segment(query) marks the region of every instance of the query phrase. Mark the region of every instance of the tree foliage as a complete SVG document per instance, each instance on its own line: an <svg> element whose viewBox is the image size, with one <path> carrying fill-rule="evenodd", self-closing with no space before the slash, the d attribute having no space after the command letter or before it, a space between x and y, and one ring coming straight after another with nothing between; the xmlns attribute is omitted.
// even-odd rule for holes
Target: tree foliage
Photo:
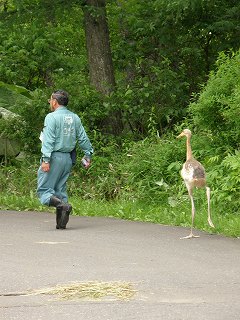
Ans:
<svg viewBox="0 0 240 320"><path fill-rule="evenodd" d="M133 138L145 137L154 131L161 135L186 116L187 107L194 92L198 92L207 79L210 71L215 68L215 62L220 51L228 52L239 48L239 19L240 5L238 1L216 0L210 2L203 0L183 0L179 1L155 0L150 2L145 0L108 0L106 6L116 85L114 92L107 96L99 95L91 85L87 57L83 7L88 3L82 0L57 1L43 0L1 0L0 13L1 20L0 25L0 80L6 83L20 85L32 91L39 91L43 93L34 95L43 99L34 103L35 107L43 105L52 89L62 87L69 91L73 98L71 108L86 119L86 124L91 130L106 133L106 119L111 122L117 115L121 117L122 124L121 133L119 129L115 134Z"/></svg>
<svg viewBox="0 0 240 320"><path fill-rule="evenodd" d="M206 85L203 89L197 101L191 104L190 107L194 123L200 130L208 131L212 133L213 138L220 146L225 147L226 151L230 151L239 148L240 133L239 114L240 92L240 71L239 67L240 59L240 52L226 56L225 54L221 54L217 62L217 70L211 73L210 77Z"/></svg>
<svg viewBox="0 0 240 320"><path fill-rule="evenodd" d="M223 50L235 49L239 47L240 42L236 41L238 32L239 4L235 1L216 1L212 2L202 1L166 1L162 0L154 1L149 6L149 1L118 1L119 5L115 10L115 16L111 20L114 24L112 28L118 28L117 34L112 37L113 41L114 59L122 70L125 81L133 92L132 97L128 102L129 108L128 119L132 120L134 128L142 127L142 131L146 133L146 123L151 109L154 105L158 130L169 128L173 123L185 116L186 107L190 100L192 93L199 91L199 86L206 81L209 71L213 68L219 52ZM139 117L140 109L142 113L140 123L134 119ZM136 110L132 114L132 107Z"/></svg>

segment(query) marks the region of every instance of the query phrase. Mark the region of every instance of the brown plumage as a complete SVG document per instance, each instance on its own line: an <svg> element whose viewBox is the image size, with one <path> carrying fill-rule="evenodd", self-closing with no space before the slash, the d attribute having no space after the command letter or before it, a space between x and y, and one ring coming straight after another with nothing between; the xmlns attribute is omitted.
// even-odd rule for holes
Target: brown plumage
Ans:
<svg viewBox="0 0 240 320"><path fill-rule="evenodd" d="M208 222L211 227L215 227L214 226L211 220L210 209L210 189L206 183L206 175L205 170L201 163L196 160L193 156L190 142L191 136L191 131L188 129L184 129L180 135L176 138L186 137L186 152L187 150L186 160L181 171L181 175L186 185L191 202L192 208L192 219L191 230L189 236L184 237L180 239L198 237L198 236L193 235L193 226L195 213L195 209L193 195L193 191L194 187L204 187L206 188L208 207Z"/></svg>

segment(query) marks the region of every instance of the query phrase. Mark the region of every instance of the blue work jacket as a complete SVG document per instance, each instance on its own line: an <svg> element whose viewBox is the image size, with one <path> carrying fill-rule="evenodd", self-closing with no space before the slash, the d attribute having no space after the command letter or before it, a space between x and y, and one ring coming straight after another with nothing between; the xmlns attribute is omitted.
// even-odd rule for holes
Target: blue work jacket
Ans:
<svg viewBox="0 0 240 320"><path fill-rule="evenodd" d="M86 157L90 158L93 152L93 148L84 128L78 115L70 111L64 106L59 106L56 110L50 113L45 117L44 126L41 136L42 144L41 153L42 151L42 159L45 161L49 161L51 157L52 152L56 151L61 152L71 152L75 148L77 143L84 153Z"/></svg>

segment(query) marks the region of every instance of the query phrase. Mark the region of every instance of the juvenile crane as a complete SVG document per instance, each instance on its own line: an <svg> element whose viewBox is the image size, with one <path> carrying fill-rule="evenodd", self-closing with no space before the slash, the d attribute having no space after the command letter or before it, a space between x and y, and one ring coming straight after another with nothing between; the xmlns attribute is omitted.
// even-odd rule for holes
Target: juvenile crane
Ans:
<svg viewBox="0 0 240 320"><path fill-rule="evenodd" d="M186 137L186 161L183 165L181 172L181 175L186 185L191 202L192 210L192 217L191 230L189 235L180 239L186 239L200 237L193 235L193 226L194 222L195 210L193 195L193 191L194 187L205 187L206 189L208 208L208 222L210 226L214 228L211 218L210 211L210 189L206 183L206 175L205 170L201 163L196 160L193 156L190 142L191 136L191 131L188 129L184 129L181 134L177 136L177 138Z"/></svg>

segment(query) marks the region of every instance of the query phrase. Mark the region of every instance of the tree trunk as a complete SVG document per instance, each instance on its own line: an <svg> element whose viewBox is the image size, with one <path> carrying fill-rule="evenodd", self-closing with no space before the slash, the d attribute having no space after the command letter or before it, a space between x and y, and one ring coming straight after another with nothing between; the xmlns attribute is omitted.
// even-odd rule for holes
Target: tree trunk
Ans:
<svg viewBox="0 0 240 320"><path fill-rule="evenodd" d="M89 67L90 83L95 87L97 91L104 94L108 94L114 90L115 84L114 72L113 67L108 28L106 13L105 0L86 0L83 7L85 22L85 27L86 43Z"/></svg>
<svg viewBox="0 0 240 320"><path fill-rule="evenodd" d="M87 0L83 2L83 7L85 28L86 44L88 60L89 70L90 82L96 90L104 95L108 95L114 90L116 85L115 81L111 50L110 44L108 24L107 22L106 5L105 0ZM113 111L102 121L102 127L104 131L115 135L119 135L123 129L121 110Z"/></svg>

